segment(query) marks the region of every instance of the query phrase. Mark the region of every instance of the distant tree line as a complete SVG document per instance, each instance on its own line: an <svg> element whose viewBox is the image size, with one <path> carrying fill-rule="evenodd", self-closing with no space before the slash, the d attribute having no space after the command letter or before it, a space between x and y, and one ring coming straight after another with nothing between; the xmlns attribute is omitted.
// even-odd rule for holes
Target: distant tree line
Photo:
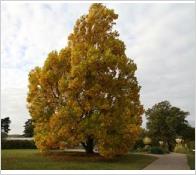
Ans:
<svg viewBox="0 0 196 175"><path fill-rule="evenodd" d="M7 117L2 119L1 120L1 138L3 139L7 137L10 130L10 125L11 121L9 117ZM28 119L25 123L24 127L23 136L28 137L33 137L33 132L34 128L33 124L32 119Z"/></svg>

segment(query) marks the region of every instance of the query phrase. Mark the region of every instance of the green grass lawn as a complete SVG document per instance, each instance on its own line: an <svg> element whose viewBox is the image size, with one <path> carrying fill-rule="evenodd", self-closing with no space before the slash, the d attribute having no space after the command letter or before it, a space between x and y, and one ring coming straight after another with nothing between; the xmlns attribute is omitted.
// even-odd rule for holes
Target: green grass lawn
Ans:
<svg viewBox="0 0 196 175"><path fill-rule="evenodd" d="M195 170L195 152L190 152L192 153L188 153L187 156L189 166L191 170Z"/></svg>
<svg viewBox="0 0 196 175"><path fill-rule="evenodd" d="M42 154L37 150L25 150L23 149L13 150L2 150L1 168L4 170L28 170L32 169L36 170L48 170L52 169L65 170L89 170L87 169L96 170L138 170L142 169L157 158L150 156L146 155L132 154L128 154L124 156L118 157L112 160L106 160L102 157L97 154L91 155L86 155L86 153L78 152L79 153L73 152L51 152L46 154Z"/></svg>

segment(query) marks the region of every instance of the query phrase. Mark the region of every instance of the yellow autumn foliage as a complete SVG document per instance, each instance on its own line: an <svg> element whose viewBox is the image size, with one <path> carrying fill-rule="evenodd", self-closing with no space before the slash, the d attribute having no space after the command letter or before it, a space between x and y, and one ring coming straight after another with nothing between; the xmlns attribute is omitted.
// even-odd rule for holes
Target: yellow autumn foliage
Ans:
<svg viewBox="0 0 196 175"><path fill-rule="evenodd" d="M138 136L141 123L141 116L143 113L143 107L140 102L140 90L135 73L137 67L133 60L127 57L125 53L125 43L119 39L119 33L112 28L118 16L114 11L99 3L91 4L88 14L83 16L76 21L73 32L69 35L68 42L68 46L59 52L55 51L50 52L42 68L37 67L29 73L29 90L27 100L27 105L35 126L35 140L37 147L41 150L45 150L55 148L73 147L79 144L83 145L87 152L91 152L94 145L97 145L99 153L106 158L112 158L117 155L126 154L133 145Z"/></svg>

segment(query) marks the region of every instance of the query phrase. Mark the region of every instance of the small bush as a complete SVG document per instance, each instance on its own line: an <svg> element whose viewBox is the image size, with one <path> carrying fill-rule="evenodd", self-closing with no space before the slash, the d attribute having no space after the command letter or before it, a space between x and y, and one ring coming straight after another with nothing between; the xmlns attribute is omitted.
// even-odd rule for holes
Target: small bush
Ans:
<svg viewBox="0 0 196 175"><path fill-rule="evenodd" d="M4 149L36 149L36 148L35 144L33 140L4 140L2 143L1 148Z"/></svg>
<svg viewBox="0 0 196 175"><path fill-rule="evenodd" d="M151 147L150 152L150 153L155 154L164 154L164 151L159 147Z"/></svg>

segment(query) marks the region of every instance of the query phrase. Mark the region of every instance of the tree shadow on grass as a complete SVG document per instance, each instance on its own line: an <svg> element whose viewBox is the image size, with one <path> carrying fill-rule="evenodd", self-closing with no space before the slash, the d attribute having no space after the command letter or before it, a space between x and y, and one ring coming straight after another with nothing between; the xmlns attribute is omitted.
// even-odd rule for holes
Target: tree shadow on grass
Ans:
<svg viewBox="0 0 196 175"><path fill-rule="evenodd" d="M51 150L46 152L40 153L36 153L42 156L48 157L48 158L56 160L69 161L79 161L98 162L117 162L123 160L126 156L127 155L121 156L116 156L116 157L111 159L107 159L99 154L100 153L94 153L88 154L85 152L81 152L63 151Z"/></svg>

